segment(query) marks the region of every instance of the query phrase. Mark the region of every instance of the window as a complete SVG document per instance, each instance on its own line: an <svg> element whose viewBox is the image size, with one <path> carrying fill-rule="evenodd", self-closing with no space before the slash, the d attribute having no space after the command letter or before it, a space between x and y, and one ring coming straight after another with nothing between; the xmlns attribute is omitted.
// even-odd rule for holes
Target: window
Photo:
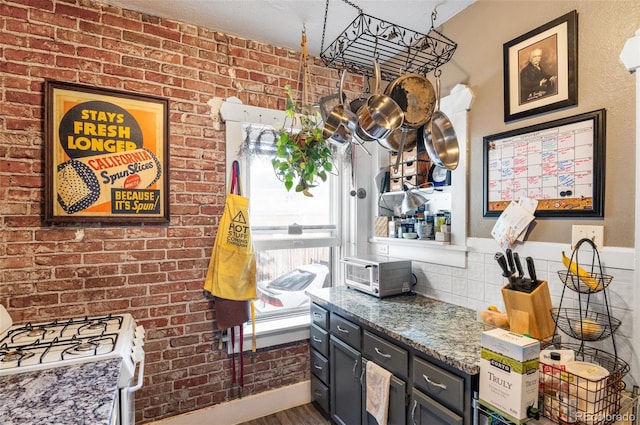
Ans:
<svg viewBox="0 0 640 425"><path fill-rule="evenodd" d="M311 189L312 197L307 197L294 191L288 192L273 170L271 160L275 152L273 145L276 135L274 128L280 128L276 121L284 119L284 112L227 102L223 103L220 113L226 121L227 143L227 165L237 158L241 166L241 182L244 193L250 200L249 218L256 261L256 276L259 298L254 304L256 312L256 331L258 348L308 338L309 308L310 302L305 290L332 286L336 280L340 255L340 221L344 195L343 181L348 182L350 162L339 159L344 155L336 155L336 168L340 174ZM275 122L272 127L260 123ZM247 331L244 339L249 338L251 333ZM245 348L252 344L244 343Z"/></svg>
<svg viewBox="0 0 640 425"><path fill-rule="evenodd" d="M286 191L283 184L274 173L271 162L274 152L275 133L271 128L252 124L243 124L243 168L246 176L244 186L245 193L250 199L250 221L256 259L256 275L259 299L254 303L256 310L256 322L295 315L308 315L309 298L304 291L331 286L338 241L337 235L338 197L330 195L339 183L331 177L325 182L312 189L313 197L308 197L294 191Z"/></svg>

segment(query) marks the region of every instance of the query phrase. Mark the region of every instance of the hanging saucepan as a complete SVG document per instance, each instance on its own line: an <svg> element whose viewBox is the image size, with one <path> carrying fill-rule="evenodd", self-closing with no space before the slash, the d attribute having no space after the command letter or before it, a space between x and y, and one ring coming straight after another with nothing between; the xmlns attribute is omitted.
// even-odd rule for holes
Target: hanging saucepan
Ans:
<svg viewBox="0 0 640 425"><path fill-rule="evenodd" d="M413 73L409 73L399 77L386 87L385 93L394 99L402 109L404 114L404 119L403 126L411 129L406 135L404 150L409 150L415 147L417 138L418 130L422 138L422 129L419 128L429 122L434 109L436 100L434 88L430 81L425 77L421 75ZM384 147L392 151L398 152L402 135L402 130L396 130L385 140L380 140L379 143Z"/></svg>
<svg viewBox="0 0 640 425"><path fill-rule="evenodd" d="M404 133L403 130L404 126L399 129L393 132L386 138L377 140L378 144L384 148L392 152L399 152L402 139ZM422 129L421 128L417 129L409 129L406 133L406 138L403 146L403 150L408 150L412 149L416 146L418 134L422 135Z"/></svg>
<svg viewBox="0 0 640 425"><path fill-rule="evenodd" d="M433 112L436 100L433 86L427 78L421 75L413 73L408 73L397 78L385 89L385 93L391 97L403 110L404 118L402 128L393 132L381 145L399 153L412 149L416 146L417 136L419 128L429 122ZM396 171L399 168L401 155L398 155L395 166Z"/></svg>
<svg viewBox="0 0 640 425"><path fill-rule="evenodd" d="M403 125L410 128L416 129L430 121L435 106L436 98L434 88L430 81L425 77L421 75L413 73L408 73L397 78L385 88L385 93L393 99L401 108L404 114L404 120Z"/></svg>
<svg viewBox="0 0 640 425"><path fill-rule="evenodd" d="M440 70L436 70L435 74L436 78L436 87L437 97L435 110L428 125L424 127L423 137L426 150L432 162L439 167L453 170L457 167L459 160L459 146L456 134L452 124L448 117L440 110Z"/></svg>
<svg viewBox="0 0 640 425"><path fill-rule="evenodd" d="M341 143L347 143L348 133L353 133L357 123L357 117L352 111L344 107L343 100L343 88L347 73L345 69L341 76L339 88L339 103L335 106L331 110L324 121L323 128L323 138L327 140L332 138Z"/></svg>
<svg viewBox="0 0 640 425"><path fill-rule="evenodd" d="M366 76L364 80L366 84L364 92L357 98L350 101L349 106L350 110L355 113L357 114L360 108L367 102L368 96L365 96L365 92L367 94L371 93L369 86L369 78L367 77Z"/></svg>
<svg viewBox="0 0 640 425"><path fill-rule="evenodd" d="M395 101L389 96L379 93L380 69L378 62L374 59L374 66L376 77L376 91L368 98L366 103L359 109L357 114L358 120L358 126L363 133L370 138L375 140L388 137L391 132L401 127L404 119L404 115L401 109Z"/></svg>

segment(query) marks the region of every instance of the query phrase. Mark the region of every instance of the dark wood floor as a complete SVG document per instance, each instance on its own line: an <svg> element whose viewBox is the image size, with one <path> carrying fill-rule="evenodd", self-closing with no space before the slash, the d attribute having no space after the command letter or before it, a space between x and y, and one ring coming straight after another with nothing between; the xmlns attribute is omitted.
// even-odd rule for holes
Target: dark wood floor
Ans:
<svg viewBox="0 0 640 425"><path fill-rule="evenodd" d="M301 406L300 406L257 419L242 423L241 425L329 425L332 423L323 416L312 404L306 404Z"/></svg>

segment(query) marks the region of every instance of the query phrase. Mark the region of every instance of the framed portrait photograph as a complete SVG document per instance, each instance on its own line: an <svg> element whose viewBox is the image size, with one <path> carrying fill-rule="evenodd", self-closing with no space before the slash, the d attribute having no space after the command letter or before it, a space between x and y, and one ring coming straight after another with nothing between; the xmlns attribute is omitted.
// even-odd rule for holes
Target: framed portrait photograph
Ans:
<svg viewBox="0 0 640 425"><path fill-rule="evenodd" d="M503 45L504 72L504 121L507 122L577 104L577 12L574 10Z"/></svg>
<svg viewBox="0 0 640 425"><path fill-rule="evenodd" d="M85 222L169 222L168 185L168 99L47 80L45 86L45 192L44 223Z"/></svg>
<svg viewBox="0 0 640 425"><path fill-rule="evenodd" d="M483 141L484 165L484 217L498 217L513 201L518 203L522 197L537 200L536 217L604 217L604 198L606 111L601 109L595 111L484 137Z"/></svg>

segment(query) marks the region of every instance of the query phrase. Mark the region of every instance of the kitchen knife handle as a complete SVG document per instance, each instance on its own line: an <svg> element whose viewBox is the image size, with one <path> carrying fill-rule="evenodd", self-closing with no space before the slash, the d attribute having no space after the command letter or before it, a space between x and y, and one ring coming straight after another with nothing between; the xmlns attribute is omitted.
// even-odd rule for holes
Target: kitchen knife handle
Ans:
<svg viewBox="0 0 640 425"><path fill-rule="evenodd" d="M508 269L506 257L500 252L497 252L494 257L494 258L497 262L501 268L503 272L503 276L508 278L511 274Z"/></svg>
<svg viewBox="0 0 640 425"><path fill-rule="evenodd" d="M534 264L533 259L532 257L526 257L526 261L529 275L531 279L534 283L537 282L537 278Z"/></svg>
<svg viewBox="0 0 640 425"><path fill-rule="evenodd" d="M505 251L509 267L509 270L511 274L515 273L516 269L514 263L514 258L512 252L513 251L509 248L508 247Z"/></svg>
<svg viewBox="0 0 640 425"><path fill-rule="evenodd" d="M521 278L522 278L524 274L521 261L518 253L516 252L514 253L513 254L514 258L514 262L518 272L518 277Z"/></svg>

